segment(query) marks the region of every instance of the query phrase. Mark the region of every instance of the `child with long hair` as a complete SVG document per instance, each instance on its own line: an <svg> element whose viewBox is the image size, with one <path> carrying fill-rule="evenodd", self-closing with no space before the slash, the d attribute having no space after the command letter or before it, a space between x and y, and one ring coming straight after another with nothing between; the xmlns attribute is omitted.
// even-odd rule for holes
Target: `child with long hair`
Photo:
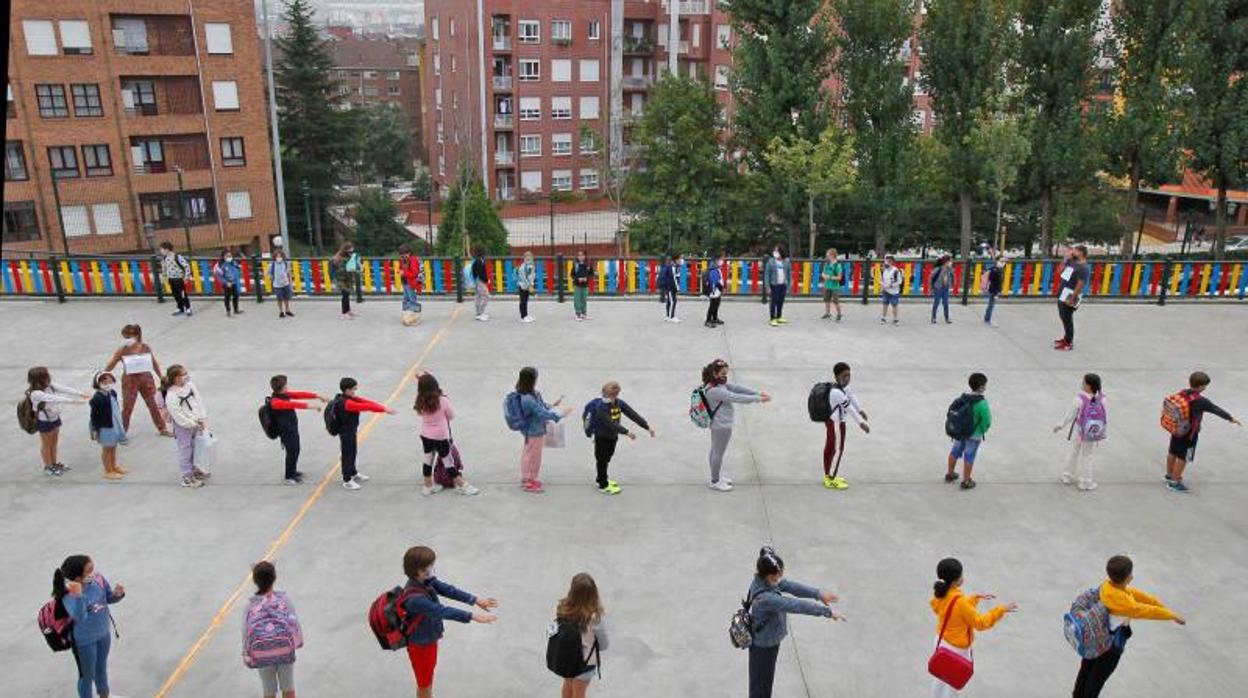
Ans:
<svg viewBox="0 0 1248 698"><path fill-rule="evenodd" d="M420 435L423 449L422 474L423 478L422 495L428 496L442 490L442 486L433 481L434 466L438 459L450 459L452 447L451 422L454 418L454 407L441 389L435 377L431 373L423 372L417 375L418 392L413 409L421 416L422 422ZM454 487L461 495L476 495L480 490L465 481L461 471L451 462L445 467Z"/></svg>
<svg viewBox="0 0 1248 698"><path fill-rule="evenodd" d="M181 478L180 486L194 489L202 487L210 476L208 472L197 467L194 461L194 438L207 430L207 412L196 386L190 381L188 372L182 365L174 364L168 368L162 383L162 391L165 395L166 406L171 416Z"/></svg>
<svg viewBox="0 0 1248 698"><path fill-rule="evenodd" d="M1061 477L1062 484L1076 484L1080 491L1092 491L1097 489L1092 462L1097 445L1105 436L1106 398L1102 391L1101 378L1097 373L1084 374L1081 390L1066 413L1062 422L1053 428L1055 434L1069 427L1068 438L1072 443L1070 455Z"/></svg>
<svg viewBox="0 0 1248 698"><path fill-rule="evenodd" d="M601 665L600 652L609 648L609 640L604 611L595 580L587 573L578 573L572 579L567 595L557 603L555 619L555 629L559 624L570 623L580 629L582 654L589 669L579 677L563 679L561 698L584 698L589 684Z"/></svg>
<svg viewBox="0 0 1248 698"><path fill-rule="evenodd" d="M994 594L980 594L966 595L961 590L964 580L962 563L954 558L945 558L938 563L933 597L930 601L930 606L936 617L938 633L937 648L942 646L964 657L970 658L975 630L984 631L991 628L1008 613L1017 612L1017 603L999 604L983 615L978 612L977 607L980 601L996 599ZM958 690L934 676L932 690L933 698L951 698L959 694Z"/></svg>
<svg viewBox="0 0 1248 698"><path fill-rule="evenodd" d="M252 580L257 590L250 599L244 611L243 626L243 653L244 665L258 670L264 698L276 698L280 689L282 698L295 698L294 671L296 651L303 646L302 629L296 612L285 592L275 590L276 570L272 562L262 560L252 567ZM281 638L285 641L274 642L272 638Z"/></svg>
<svg viewBox="0 0 1248 698"><path fill-rule="evenodd" d="M60 412L60 404L86 404L88 396L80 391L53 383L48 368L39 366L28 370L28 387L25 398L30 401L36 416L36 429L40 439L40 451L45 475L59 476L71 468L58 461L59 434L62 423Z"/></svg>
<svg viewBox="0 0 1248 698"><path fill-rule="evenodd" d="M73 655L78 669L77 694L79 698L92 698L93 689L103 698L110 694L107 666L112 637L110 633L111 614L108 607L121 601L126 593L123 584L112 586L96 570L93 560L88 555L70 555L54 572L52 594L57 603L55 613L58 618L70 617L73 622Z"/></svg>

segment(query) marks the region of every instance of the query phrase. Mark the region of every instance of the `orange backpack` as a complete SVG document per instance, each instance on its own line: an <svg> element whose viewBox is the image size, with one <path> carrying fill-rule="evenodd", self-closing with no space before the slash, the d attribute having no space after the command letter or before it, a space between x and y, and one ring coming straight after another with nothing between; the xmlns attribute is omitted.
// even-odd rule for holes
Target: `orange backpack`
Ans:
<svg viewBox="0 0 1248 698"><path fill-rule="evenodd" d="M1191 407L1192 395L1190 391L1184 390L1166 397L1163 402L1160 420L1161 427L1174 436L1180 437L1185 436L1191 431Z"/></svg>

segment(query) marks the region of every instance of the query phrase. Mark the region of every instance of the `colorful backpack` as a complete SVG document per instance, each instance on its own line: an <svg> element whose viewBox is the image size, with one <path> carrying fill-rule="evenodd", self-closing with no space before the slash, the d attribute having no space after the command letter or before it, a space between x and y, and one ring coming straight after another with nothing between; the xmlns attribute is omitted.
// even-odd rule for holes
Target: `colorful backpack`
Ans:
<svg viewBox="0 0 1248 698"><path fill-rule="evenodd" d="M1076 598L1063 618L1064 634L1067 640L1078 654L1085 659L1095 659L1111 649L1114 641L1114 634L1110 628L1108 610L1100 600L1099 589L1094 587L1082 593Z"/></svg>
<svg viewBox="0 0 1248 698"><path fill-rule="evenodd" d="M759 594L764 593L768 589L764 589L743 600L741 606L733 615L730 620L729 631L729 638L732 645L739 649L747 649L752 645L753 637L753 621L751 613L752 604Z"/></svg>
<svg viewBox="0 0 1248 698"><path fill-rule="evenodd" d="M689 416L691 420L696 427L704 429L710 427L714 417L719 408L711 409L706 397L706 385L693 388L690 395Z"/></svg>
<svg viewBox="0 0 1248 698"><path fill-rule="evenodd" d="M295 662L295 650L302 646L301 629L296 615L283 593L276 592L269 596L257 597L252 599L246 613L243 654L245 666L255 668Z"/></svg>
<svg viewBox="0 0 1248 698"><path fill-rule="evenodd" d="M72 649L74 624L72 619L67 612L62 618L56 618L57 599L53 598L44 604L40 609L37 616L37 622L41 632L50 649L55 653Z"/></svg>
<svg viewBox="0 0 1248 698"><path fill-rule="evenodd" d="M1178 437L1187 436L1191 430L1191 406L1192 396L1189 391L1185 390L1166 397L1163 402L1160 423L1163 428L1172 435Z"/></svg>
<svg viewBox="0 0 1248 698"><path fill-rule="evenodd" d="M422 614L409 615L405 605L407 599L422 591L416 588L396 586L378 596L370 606L368 614L369 625L381 648L387 650L398 650L404 648L424 617Z"/></svg>
<svg viewBox="0 0 1248 698"><path fill-rule="evenodd" d="M1078 426L1081 436L1081 440L1085 442L1093 442L1102 440L1106 437L1107 423L1107 411L1103 398L1093 397L1080 393L1079 398L1082 403L1078 417L1072 427Z"/></svg>

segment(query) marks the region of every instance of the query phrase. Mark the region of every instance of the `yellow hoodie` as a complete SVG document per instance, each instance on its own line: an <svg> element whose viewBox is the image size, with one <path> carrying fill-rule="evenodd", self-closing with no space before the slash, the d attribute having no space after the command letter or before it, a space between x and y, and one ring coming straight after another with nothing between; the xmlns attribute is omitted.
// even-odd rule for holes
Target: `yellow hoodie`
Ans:
<svg viewBox="0 0 1248 698"><path fill-rule="evenodd" d="M1127 618L1154 620L1173 620L1177 615L1161 603L1159 599L1141 590L1131 587L1119 588L1107 580L1101 586L1099 592L1100 599L1111 615Z"/></svg>
<svg viewBox="0 0 1248 698"><path fill-rule="evenodd" d="M952 602L956 604L951 614L943 638L947 644L963 649L969 648L973 641L973 630L986 630L994 626L1006 613L1006 606L998 605L985 614L978 614L977 606L981 599L980 595L966 596L957 591L951 591L943 598L933 597L929 603L936 616L936 629L939 634L946 610Z"/></svg>

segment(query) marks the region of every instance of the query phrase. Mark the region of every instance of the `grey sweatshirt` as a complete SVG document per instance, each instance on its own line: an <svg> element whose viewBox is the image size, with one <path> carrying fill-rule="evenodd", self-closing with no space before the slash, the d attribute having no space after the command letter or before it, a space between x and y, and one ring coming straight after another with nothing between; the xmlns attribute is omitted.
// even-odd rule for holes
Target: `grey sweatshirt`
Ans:
<svg viewBox="0 0 1248 698"><path fill-rule="evenodd" d="M709 408L714 413L711 428L731 429L734 421L734 403L753 403L762 401L758 391L739 385L731 383L725 383L705 390L706 397Z"/></svg>

